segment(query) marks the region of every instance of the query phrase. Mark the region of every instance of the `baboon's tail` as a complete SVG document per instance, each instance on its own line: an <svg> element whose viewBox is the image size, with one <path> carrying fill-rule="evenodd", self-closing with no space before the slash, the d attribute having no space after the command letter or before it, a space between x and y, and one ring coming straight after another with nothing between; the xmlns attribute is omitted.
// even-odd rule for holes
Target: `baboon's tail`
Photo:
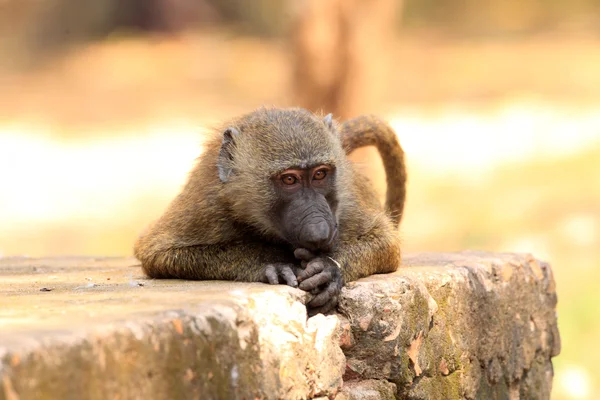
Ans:
<svg viewBox="0 0 600 400"><path fill-rule="evenodd" d="M371 145L376 147L382 159L386 174L387 188L385 210L397 227L401 221L406 194L406 182L407 178L404 157L404 152L395 133L388 123L376 116L366 115L346 121L340 127L342 138L342 142L347 155L358 148Z"/></svg>

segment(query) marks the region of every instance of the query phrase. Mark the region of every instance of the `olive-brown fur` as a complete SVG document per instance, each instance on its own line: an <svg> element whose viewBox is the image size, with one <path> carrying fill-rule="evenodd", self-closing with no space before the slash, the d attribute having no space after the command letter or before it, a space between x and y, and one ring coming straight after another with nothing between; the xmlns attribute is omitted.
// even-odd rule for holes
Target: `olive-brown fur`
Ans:
<svg viewBox="0 0 600 400"><path fill-rule="evenodd" d="M232 161L232 175L226 183L221 180L217 168L219 153L223 139L222 130L207 142L204 151L182 191L172 202L162 217L146 230L136 242L134 252L147 276L158 278L211 279L242 281L265 281L265 266L270 264L289 263L300 266L300 262L294 258L294 249L280 236L267 211L276 200L270 180L272 175L287 168L319 163L336 165L335 188L338 204L336 211L338 236L328 256L340 263L344 281L349 282L368 275L395 271L400 266L401 254L397 226L403 210L406 178L403 153L394 133L388 125L375 117L360 117L338 126L334 122L328 127L321 117L302 109L259 109L227 124L241 132ZM346 157L346 153L364 145L375 145L380 151L386 168L388 191L385 211L380 205L367 179L357 173Z"/></svg>

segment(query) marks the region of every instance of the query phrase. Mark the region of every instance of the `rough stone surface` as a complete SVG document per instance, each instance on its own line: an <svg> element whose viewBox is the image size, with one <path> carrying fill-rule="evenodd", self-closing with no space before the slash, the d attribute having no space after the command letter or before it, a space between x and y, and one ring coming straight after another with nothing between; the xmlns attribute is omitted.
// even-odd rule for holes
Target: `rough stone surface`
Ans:
<svg viewBox="0 0 600 400"><path fill-rule="evenodd" d="M344 382L344 385L341 391L335 398L335 400L394 400L396 393L396 385L386 380L374 380L355 381L349 380L351 381Z"/></svg>
<svg viewBox="0 0 600 400"><path fill-rule="evenodd" d="M492 398L549 399L552 376L551 358L560 350L555 311L556 295L550 267L526 255L463 252L406 255L403 268L393 274L373 276L348 285L343 291L338 315L306 318L304 292L283 286L270 286L256 283L204 282L144 279L136 259L96 259L74 258L49 259L3 258L0 264L0 400L49 399L164 399L187 398L218 399L392 399L425 399Z"/></svg>
<svg viewBox="0 0 600 400"><path fill-rule="evenodd" d="M0 399L180 399L187 398L216 399L303 399L322 395L333 396L341 386L345 358L338 344L338 319L334 316L318 316L307 321L306 310L302 303L303 292L283 286L274 287L256 283L194 282L144 279L135 259L54 259L50 260L4 259L0 261L0 370Z"/></svg>
<svg viewBox="0 0 600 400"><path fill-rule="evenodd" d="M344 378L356 380L374 379L387 380L397 385L399 399L449 399L456 398L477 399L500 398L549 399L553 376L551 358L560 352L560 344L555 309L557 301L553 277L549 266L525 255L465 252L450 254L424 254L407 256L404 261L406 267L393 274L373 276L351 284L343 292L340 308L342 316L342 346L347 358L347 367Z"/></svg>

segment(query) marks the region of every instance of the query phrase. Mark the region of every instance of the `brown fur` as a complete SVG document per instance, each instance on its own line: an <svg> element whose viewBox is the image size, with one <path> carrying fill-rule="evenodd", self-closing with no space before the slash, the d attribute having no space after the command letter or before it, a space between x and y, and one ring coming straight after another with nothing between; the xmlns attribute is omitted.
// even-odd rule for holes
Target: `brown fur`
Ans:
<svg viewBox="0 0 600 400"><path fill-rule="evenodd" d="M135 243L135 253L147 275L156 278L213 279L245 281L264 281L264 265L276 263L300 263L294 259L292 248L278 238L277 227L269 220L267 211L275 199L270 176L292 166L319 163L330 163L336 165L336 186L339 202L338 211L339 235L330 256L342 265L344 281L349 282L368 275L395 271L400 264L401 254L397 226L403 209L406 177L402 150L391 128L376 117L360 117L338 126L327 127L322 118L302 109L261 109L237 119L228 124L241 132L241 139L234 160L236 172L227 183L220 182L217 171L217 162L223 131L210 140L181 193L175 198L163 216L148 229ZM376 145L381 154L386 168L388 187L386 211L382 210L367 179L357 174L345 154L364 145Z"/></svg>

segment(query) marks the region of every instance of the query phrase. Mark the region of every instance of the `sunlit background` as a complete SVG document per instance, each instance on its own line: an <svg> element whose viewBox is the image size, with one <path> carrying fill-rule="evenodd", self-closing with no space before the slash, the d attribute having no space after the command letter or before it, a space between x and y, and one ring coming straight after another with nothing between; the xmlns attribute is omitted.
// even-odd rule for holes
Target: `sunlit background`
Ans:
<svg viewBox="0 0 600 400"><path fill-rule="evenodd" d="M0 0L0 255L131 255L134 238L144 225L159 215L179 189L202 146L203 134L223 120L263 105L297 105L334 113L339 120L363 113L380 113L394 126L409 157L409 197L401 231L406 251L482 250L529 252L553 264L559 295L559 324L564 348L555 362L554 399L600 399L600 215L600 4L595 0L487 0L405 0L256 0ZM382 168L369 161L375 152L364 151L354 157L383 191Z"/></svg>

